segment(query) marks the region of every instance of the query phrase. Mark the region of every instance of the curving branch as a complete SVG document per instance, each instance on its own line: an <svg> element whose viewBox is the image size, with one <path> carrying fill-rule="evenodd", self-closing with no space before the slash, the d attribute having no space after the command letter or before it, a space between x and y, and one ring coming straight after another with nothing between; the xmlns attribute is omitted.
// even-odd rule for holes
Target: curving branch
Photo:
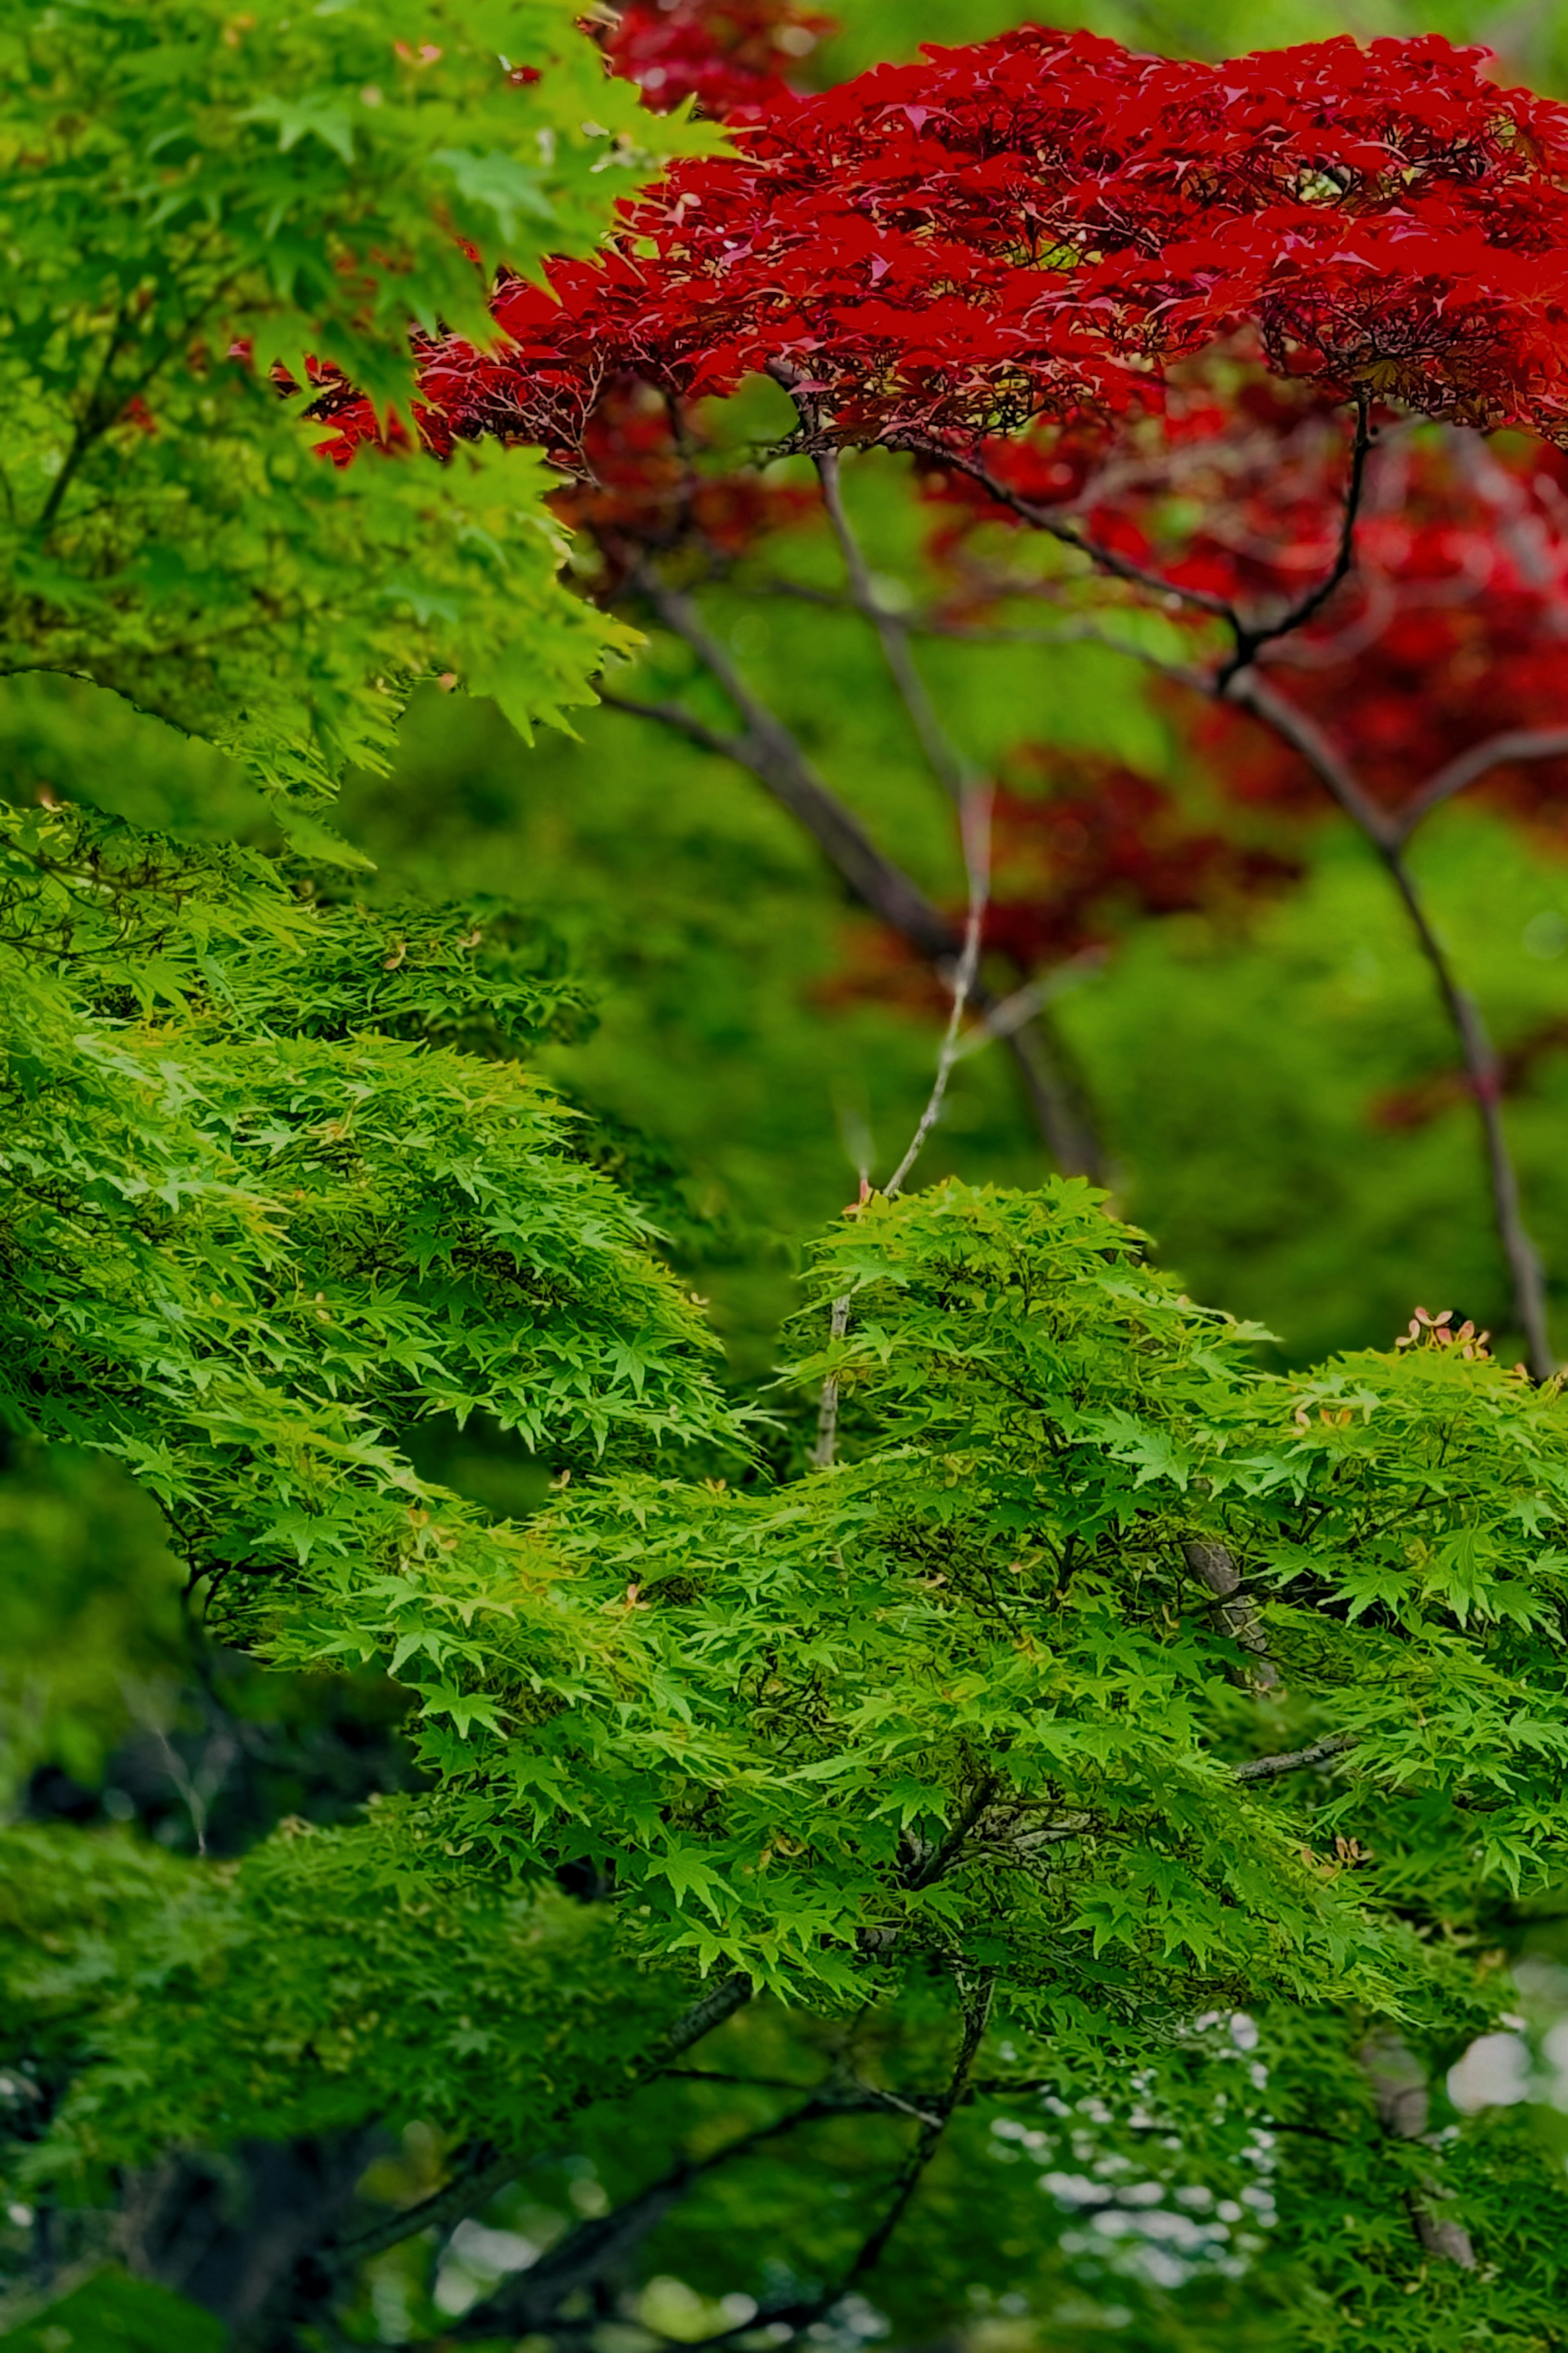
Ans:
<svg viewBox="0 0 1568 2353"><path fill-rule="evenodd" d="M1223 690L1224 699L1255 714L1305 761L1342 810L1380 850L1385 852L1396 840L1391 819L1367 792L1323 729L1306 712L1294 704L1255 670L1246 670L1229 678Z"/></svg>
<svg viewBox="0 0 1568 2353"><path fill-rule="evenodd" d="M1453 758L1428 778L1392 823L1395 840L1401 847L1430 813L1500 765L1568 755L1568 727L1552 729L1501 731Z"/></svg>
<svg viewBox="0 0 1568 2353"><path fill-rule="evenodd" d="M943 729L910 647L910 623L878 598L871 573L847 516L843 498L840 458L837 449L828 449L815 457L826 511L842 557L850 589L850 603L874 628L889 673L929 765L951 800L959 807L978 779Z"/></svg>
<svg viewBox="0 0 1568 2353"><path fill-rule="evenodd" d="M643 701L600 687L600 698L608 707L653 720L750 772L812 835L855 896L911 944L952 988L963 957L963 938L913 880L877 848L859 823L816 772L791 731L750 689L689 597L645 571L637 584L668 629L685 642L723 692L742 723L742 732L725 734L676 702ZM1022 1074L1034 1114L1046 1145L1063 1172L1098 1176L1102 1166L1098 1142L1037 1019L1009 1033L1005 1040ZM967 993L977 1010L988 1012L995 1000L977 979Z"/></svg>
<svg viewBox="0 0 1568 2353"><path fill-rule="evenodd" d="M852 2113L908 2113L908 2104L874 2087L857 2084L826 2090L768 2123L734 2138L703 2158L680 2160L661 2178L604 2215L585 2220L568 2231L527 2271L513 2276L445 2331L453 2338L510 2338L552 2331L559 2306L571 2295L612 2274L641 2242L708 2176L730 2167L812 2122Z"/></svg>
<svg viewBox="0 0 1568 2353"><path fill-rule="evenodd" d="M1507 1139L1501 1111L1502 1076L1500 1060L1475 1001L1460 985L1397 846L1384 846L1383 859L1404 904L1452 1022L1480 1120L1495 1220L1511 1277L1514 1308L1525 1336L1528 1366L1536 1380L1548 1380L1558 1370L1549 1335L1544 1272L1541 1256L1524 1222L1518 1179Z"/></svg>
<svg viewBox="0 0 1568 2353"><path fill-rule="evenodd" d="M1088 536L1072 518L1026 498L1011 488L978 458L914 435L898 437L888 445L930 459L972 480L998 504L1034 528L1085 556L1098 571L1223 621L1238 643L1247 628L1236 607L1225 599L1205 591L1188 587L1139 565Z"/></svg>
<svg viewBox="0 0 1568 2353"><path fill-rule="evenodd" d="M1232 679L1249 667L1262 648L1300 629L1321 610L1349 574L1353 564L1355 530L1364 487L1366 465L1373 446L1368 397L1363 392L1355 399L1356 423L1338 543L1334 557L1324 576L1273 622L1258 626L1244 625L1237 628L1235 650L1217 674L1215 687L1223 694Z"/></svg>
<svg viewBox="0 0 1568 2353"><path fill-rule="evenodd" d="M337 2274L428 2228L452 2225L485 2203L514 2178L523 2159L519 2153L482 2143L472 2148L454 2177L437 2192L350 2239L328 2245L317 2258L325 2269ZM676 2019L617 2088L623 2094L654 2080L672 2058L679 2057L745 2005L755 1990L750 1977L738 1971L708 1986ZM564 2122L606 2095L603 2084L584 2085L551 2115L550 2122Z"/></svg>
<svg viewBox="0 0 1568 2353"><path fill-rule="evenodd" d="M1558 1369L1550 1341L1544 1273L1540 1255L1524 1221L1518 1180L1501 1115L1501 1062L1477 1004L1459 982L1402 852L1414 823L1394 819L1373 800L1323 730L1251 670L1230 681L1226 698L1254 712L1305 759L1342 809L1375 849L1395 888L1456 1036L1471 1093L1477 1104L1495 1225L1509 1271L1514 1313L1525 1339L1527 1361L1535 1379L1547 1380Z"/></svg>

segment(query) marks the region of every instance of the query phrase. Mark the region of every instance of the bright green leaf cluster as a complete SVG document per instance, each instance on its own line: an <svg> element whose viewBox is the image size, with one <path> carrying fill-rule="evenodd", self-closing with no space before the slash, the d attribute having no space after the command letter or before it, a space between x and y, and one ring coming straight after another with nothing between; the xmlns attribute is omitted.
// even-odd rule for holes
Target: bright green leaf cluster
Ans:
<svg viewBox="0 0 1568 2353"><path fill-rule="evenodd" d="M449 672L498 701L523 731L589 699L588 678L633 640L555 586L563 543L542 511L543 473L529 458L459 454L444 471L392 458L338 479L300 410L312 370L337 368L406 424L412 391L411 330L442 323L484 340L491 274L592 243L616 195L699 134L645 114L553 0L423 1L413 12L384 0L311 9L273 0L239 13L221 0L62 0L0 10L5 119L0 132L0 397L5 415L0 668L88 674L176 724L243 754L270 786L320 796L351 762L384 762L401 701L414 677Z"/></svg>

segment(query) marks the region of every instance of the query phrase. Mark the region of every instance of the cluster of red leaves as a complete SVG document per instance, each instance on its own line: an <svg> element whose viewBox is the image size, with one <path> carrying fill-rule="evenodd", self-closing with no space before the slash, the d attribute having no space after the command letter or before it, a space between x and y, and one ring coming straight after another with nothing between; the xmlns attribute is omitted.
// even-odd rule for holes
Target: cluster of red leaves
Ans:
<svg viewBox="0 0 1568 2353"><path fill-rule="evenodd" d="M1008 767L1028 788L1001 787L993 804L994 887L984 917L984 941L1024 971L1055 964L1093 946L1108 944L1138 920L1237 904L1296 879L1298 864L1278 851L1231 839L1215 828L1193 826L1166 787L1115 762L1028 749L1015 755Z"/></svg>
<svg viewBox="0 0 1568 2353"><path fill-rule="evenodd" d="M1215 66L1142 56L1098 37L1026 26L997 39L875 70L763 118L742 132L740 154L685 162L626 213L622 228L595 260L554 264L549 290L513 279L494 298L502 346L489 354L449 344L428 372L425 393L459 434L491 432L538 442L573 464L605 381L631 375L679 396L729 392L749 373L783 366L801 380L819 439L845 444L960 445L1044 413L1121 413L1155 404L1167 364L1249 326L1274 367L1341 397L1361 390L1435 416L1568 433L1568 108L1488 80L1482 55L1431 37L1356 44L1345 37Z"/></svg>
<svg viewBox="0 0 1568 2353"><path fill-rule="evenodd" d="M832 28L831 19L792 0L632 0L613 21L593 25L614 72L638 84L651 111L667 112L690 98L704 115L740 123L778 113L798 102L785 76Z"/></svg>
<svg viewBox="0 0 1568 2353"><path fill-rule="evenodd" d="M1009 781L994 789L992 806L992 888L982 927L984 946L1026 975L1112 944L1141 921L1187 913L1230 910L1295 881L1300 869L1289 857L1191 821L1168 787L1111 760L1076 757L1026 744L1005 763ZM846 973L825 993L833 999L871 997L922 1011L946 1001L938 983L907 943L880 931L856 942ZM963 928L963 909L953 909L953 931Z"/></svg>
<svg viewBox="0 0 1568 2353"><path fill-rule="evenodd" d="M754 469L730 469L707 448L700 415L681 414L654 387L630 381L608 385L589 421L584 446L584 472L551 501L563 521L595 543L602 561L594 593L606 602L618 596L647 558L691 549L709 569L724 566L752 548L769 533L798 522L816 510L816 501L805 488L767 483Z"/></svg>

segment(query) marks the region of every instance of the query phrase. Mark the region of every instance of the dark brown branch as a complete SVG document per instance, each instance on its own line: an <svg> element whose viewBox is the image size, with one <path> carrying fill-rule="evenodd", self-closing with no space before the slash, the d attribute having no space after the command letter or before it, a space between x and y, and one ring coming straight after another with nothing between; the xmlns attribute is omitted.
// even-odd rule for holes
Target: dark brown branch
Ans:
<svg viewBox="0 0 1568 2353"><path fill-rule="evenodd" d="M913 1891L929 1887L942 1878L961 1857L970 1837L984 1815L997 1787L995 1776L985 1776L976 1787L949 1835L927 1852L917 1853L903 1875L903 1886Z"/></svg>
<svg viewBox="0 0 1568 2353"><path fill-rule="evenodd" d="M952 2079L941 2102L922 2124L914 2147L897 2184L890 2203L860 2248L840 2285L820 2310L828 2310L876 2267L898 2227L942 2139L953 2112L960 2102L989 2021L989 1988L982 1999L966 2006L963 2035Z"/></svg>
<svg viewBox="0 0 1568 2353"><path fill-rule="evenodd" d="M427 2228L448 2226L481 2206L514 2178L521 2160L516 2150L503 2151L486 2142L472 2149L461 2168L441 2189L352 2239L323 2251L321 2262L340 2273ZM670 2059L678 2057L746 2004L754 1990L750 1977L737 1972L710 1985L676 2020L617 2089L624 2094L658 2077ZM551 2115L550 2122L563 2122L608 2094L601 2083L582 2087Z"/></svg>
<svg viewBox="0 0 1568 2353"><path fill-rule="evenodd" d="M746 766L815 838L856 895L937 965L956 965L962 944L948 919L902 871L877 849L858 821L816 772L782 721L752 694L690 598L646 572L637 581L662 622L694 652L742 718L745 733L739 737L724 737L689 722L677 706L643 706L648 712L681 728L688 736Z"/></svg>
<svg viewBox="0 0 1568 2353"><path fill-rule="evenodd" d="M1556 1369L1548 1330L1544 1277L1539 1254L1523 1220L1518 1184L1501 1114L1500 1060L1475 1002L1461 987L1428 915L1402 852L1411 825L1392 818L1374 804L1322 729L1251 670L1230 681L1226 698L1253 712L1304 757L1341 807L1373 846L1394 884L1454 1030L1480 1123L1494 1220L1510 1274L1514 1313L1524 1335L1529 1366L1536 1379L1549 1378Z"/></svg>
<svg viewBox="0 0 1568 2353"><path fill-rule="evenodd" d="M578 2289L589 2286L619 2263L704 2179L813 2121L850 2113L901 2109L902 2105L868 2087L853 2086L825 2092L769 2123L740 2136L701 2160L681 2160L659 2179L605 2214L580 2222L553 2245L527 2272L510 2279L446 2332L456 2337L513 2337L548 2329L560 2305Z"/></svg>
<svg viewBox="0 0 1568 2353"><path fill-rule="evenodd" d="M1568 755L1568 728L1503 731L1486 739L1436 770L1392 822L1396 843L1402 847L1426 816L1493 769L1516 761L1531 761Z"/></svg>
<svg viewBox="0 0 1568 2353"><path fill-rule="evenodd" d="M1248 668L1263 647L1302 628L1325 604L1348 575L1353 560L1355 529L1364 485L1366 463L1373 444L1367 396L1363 393L1356 401L1356 424L1338 544L1333 561L1324 576L1273 623L1237 627L1236 649L1216 675L1216 690L1223 694L1233 677Z"/></svg>
<svg viewBox="0 0 1568 2353"><path fill-rule="evenodd" d="M724 733L676 702L643 701L600 687L600 698L608 707L654 720L751 773L811 834L853 893L948 979L957 973L963 943L948 920L911 879L876 848L852 814L817 775L788 728L752 694L689 597L645 575L639 583L667 627L689 646L723 691L743 723L743 733ZM1096 1140L1057 1060L1043 1024L1037 1019L1007 1035L1005 1044L1019 1067L1042 1137L1063 1173L1099 1176L1102 1166ZM976 1009L985 1013L995 1000L978 983L970 994Z"/></svg>
<svg viewBox="0 0 1568 2353"><path fill-rule="evenodd" d="M977 1999L965 2003L963 2035L949 2084L922 2117L915 2143L894 2184L890 2200L837 2281L811 2299L772 2310L763 2308L745 2326L747 2329L782 2322L789 2327L792 2340L822 2319L876 2268L898 2228L942 2140L954 2110L961 2105L989 2019L990 1989L988 1985ZM731 2331L703 2341L704 2348L714 2348L744 2331Z"/></svg>
<svg viewBox="0 0 1568 2353"><path fill-rule="evenodd" d="M1140 565L1086 536L1072 520L1016 493L978 459L910 435L889 445L951 468L976 482L992 499L1031 526L1081 554L1100 572L1225 622L1239 643L1246 627L1233 605L1207 592L1188 587Z"/></svg>
<svg viewBox="0 0 1568 2353"><path fill-rule="evenodd" d="M1340 807L1383 854L1395 844L1393 822L1369 796L1324 730L1255 670L1245 670L1229 679L1223 691L1225 699L1254 713L1306 762Z"/></svg>
<svg viewBox="0 0 1568 2353"><path fill-rule="evenodd" d="M1529 1368L1537 1381L1550 1378L1557 1369L1549 1337L1544 1275L1541 1257L1524 1223L1517 1177L1502 1122L1500 1060L1476 1004L1459 984L1397 846L1383 847L1384 860L1405 905L1459 1040L1463 1060L1480 1117L1495 1220L1511 1278L1514 1311L1524 1334Z"/></svg>

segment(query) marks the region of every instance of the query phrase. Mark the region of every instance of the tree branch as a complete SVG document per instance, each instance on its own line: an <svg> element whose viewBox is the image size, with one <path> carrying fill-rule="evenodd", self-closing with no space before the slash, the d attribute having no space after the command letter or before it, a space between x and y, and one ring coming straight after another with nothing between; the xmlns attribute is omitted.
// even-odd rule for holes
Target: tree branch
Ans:
<svg viewBox="0 0 1568 2353"><path fill-rule="evenodd" d="M1231 1768L1231 1779L1240 1783L1279 1777L1294 1770L1314 1767L1357 1746L1355 1736L1346 1733L1326 1735L1316 1742L1299 1750L1246 1760Z"/></svg>
<svg viewBox="0 0 1568 2353"><path fill-rule="evenodd" d="M513 2277L446 2331L448 2336L492 2337L531 2335L547 2327L560 2304L576 2290L591 2284L628 2253L706 2177L745 2158L762 2147L824 2116L884 2108L891 2104L868 2086L820 2094L768 2124L736 2137L702 2160L682 2160L659 2179L608 2212L574 2226L525 2273Z"/></svg>
<svg viewBox="0 0 1568 2353"><path fill-rule="evenodd" d="M678 705L640 706L645 713L679 727L690 738L747 767L816 839L856 895L937 965L956 964L962 946L948 919L906 874L878 850L855 818L818 776L783 722L751 691L691 599L645 571L637 583L666 627L693 651L741 717L745 732L739 737L724 737L689 718Z"/></svg>
<svg viewBox="0 0 1568 2353"><path fill-rule="evenodd" d="M1215 690L1223 695L1232 678L1248 667L1264 646L1303 627L1323 606L1350 573L1353 558L1355 528L1364 485L1366 463L1373 444L1367 396L1363 392L1356 399L1356 426L1336 554L1327 575L1273 623L1257 627L1238 626L1235 651L1217 673Z"/></svg>
<svg viewBox="0 0 1568 2353"><path fill-rule="evenodd" d="M1255 670L1235 673L1225 683L1222 698L1253 712L1305 761L1342 810L1383 853L1395 841L1392 821L1371 797L1324 731L1309 715L1281 694Z"/></svg>
<svg viewBox="0 0 1568 2353"><path fill-rule="evenodd" d="M836 448L819 452L815 460L821 483L825 506L849 581L852 607L872 624L888 669L927 761L949 798L958 807L977 780L942 727L911 653L908 623L877 598L871 574L847 517L843 499L840 455Z"/></svg>
<svg viewBox="0 0 1568 2353"><path fill-rule="evenodd" d="M1247 1683L1256 1693L1274 1689L1279 1683L1279 1672L1270 1656L1268 1638L1257 1603L1244 1585L1228 1546L1208 1538L1190 1538L1184 1543L1183 1553L1189 1569L1219 1602L1222 1620L1237 1643L1249 1653L1253 1662L1247 1672Z"/></svg>
<svg viewBox="0 0 1568 2353"><path fill-rule="evenodd" d="M940 1113L957 1053L963 1012L975 987L984 915L989 895L989 787L966 788L961 809L969 890L969 904L963 950L952 985L952 1008L940 1050L932 1087L910 1144L884 1188L887 1198L898 1196Z"/></svg>
<svg viewBox="0 0 1568 2353"><path fill-rule="evenodd" d="M1378 2121L1387 2136L1410 2142L1426 2137L1431 2101L1425 2070L1398 2035L1392 2033L1368 2041L1357 2056L1371 2086ZM1476 2268L1476 2256L1468 2233L1458 2219L1443 2211L1445 2202L1440 2194L1428 2189L1412 2195L1408 2201L1413 2227L1424 2253L1471 2271Z"/></svg>
<svg viewBox="0 0 1568 2353"><path fill-rule="evenodd" d="M745 729L742 734L725 734L675 702L643 701L600 687L600 698L608 707L654 720L751 773L813 837L855 896L912 945L951 984L963 955L963 943L945 916L903 871L884 856L816 772L786 726L752 694L689 597L645 574L638 582L664 624L688 645L731 701ZM1022 1073L1040 1133L1055 1162L1067 1174L1100 1175L1099 1147L1038 1021L1010 1033L1005 1041ZM988 1010L994 999L978 982L969 993L977 1008Z"/></svg>
<svg viewBox="0 0 1568 2353"><path fill-rule="evenodd" d="M471 2150L466 2161L441 2189L350 2240L323 2249L320 2260L331 2271L340 2273L426 2229L452 2224L482 2205L514 2178L521 2160L517 2151L500 2151L485 2142ZM710 1985L684 2010L638 2063L621 2089L624 2093L642 2086L658 2075L668 2060L685 2052L751 2000L754 1989L749 1976L737 1972ZM551 2123L563 2122L608 2095L603 2084L582 2087L551 2115Z"/></svg>
<svg viewBox="0 0 1568 2353"><path fill-rule="evenodd" d="M1233 605L1209 592L1189 588L1134 563L1086 535L1073 521L1016 492L978 459L910 435L889 444L954 470L976 482L993 500L1033 527L1086 556L1096 568L1131 586L1139 586L1225 622L1238 643L1245 634L1245 625Z"/></svg>
<svg viewBox="0 0 1568 2353"><path fill-rule="evenodd" d="M1229 680L1226 698L1255 713L1308 762L1337 803L1376 849L1398 893L1453 1028L1480 1122L1494 1222L1509 1270L1514 1313L1525 1339L1527 1360L1534 1378L1545 1380L1557 1370L1548 1329L1544 1277L1540 1257L1523 1219L1517 1178L1500 1113L1501 1074L1500 1060L1477 1005L1459 984L1403 856L1403 845L1415 819L1395 820L1375 805L1323 731L1253 670L1244 670Z"/></svg>
<svg viewBox="0 0 1568 2353"><path fill-rule="evenodd" d="M1557 1368L1549 1335L1544 1274L1541 1257L1524 1222L1518 1183L1501 1114L1501 1070L1499 1057L1475 1001L1459 984L1397 846L1382 845L1384 861L1405 905L1459 1040L1464 1065L1479 1111L1496 1225L1511 1278L1514 1310L1524 1335L1529 1369L1539 1382L1552 1377Z"/></svg>
<svg viewBox="0 0 1568 2353"><path fill-rule="evenodd" d="M1415 828L1430 813L1496 767L1517 761L1531 761L1568 755L1568 727L1554 729L1502 731L1482 741L1436 770L1392 822L1395 846L1403 847Z"/></svg>

